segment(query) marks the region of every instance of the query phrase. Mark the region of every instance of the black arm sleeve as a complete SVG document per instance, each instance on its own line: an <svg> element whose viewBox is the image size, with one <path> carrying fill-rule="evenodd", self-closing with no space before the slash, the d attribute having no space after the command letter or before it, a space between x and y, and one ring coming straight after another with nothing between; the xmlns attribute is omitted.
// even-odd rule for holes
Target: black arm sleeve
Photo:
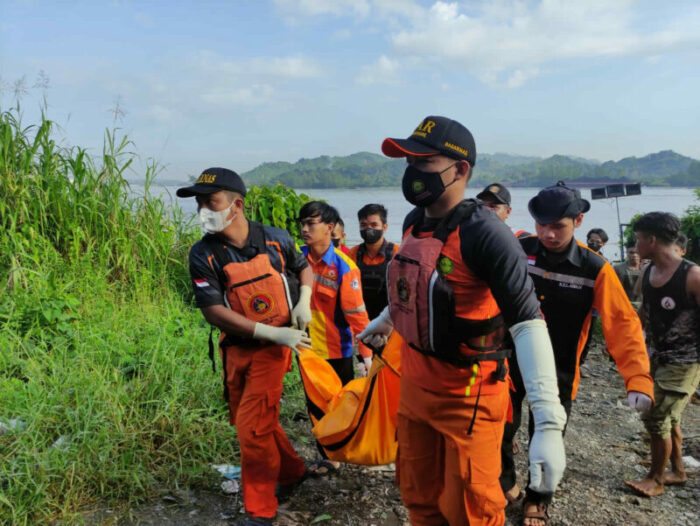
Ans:
<svg viewBox="0 0 700 526"><path fill-rule="evenodd" d="M462 257L467 266L480 278L488 284L508 327L520 322L535 319L541 319L540 306L535 294L534 285L528 274L526 256L513 233L495 214L483 206L479 206L472 216L460 225L459 230Z"/></svg>
<svg viewBox="0 0 700 526"><path fill-rule="evenodd" d="M209 259L212 265L217 265L212 255L206 248L204 244L200 241L193 246L189 254L189 267L195 299L195 303L198 308L208 307L214 305L225 305L223 292L223 288L217 273L210 265Z"/></svg>
<svg viewBox="0 0 700 526"><path fill-rule="evenodd" d="M282 243L283 251L286 262L286 266L289 272L297 275L308 266L308 262L306 258L297 247L290 235L285 232L286 235Z"/></svg>

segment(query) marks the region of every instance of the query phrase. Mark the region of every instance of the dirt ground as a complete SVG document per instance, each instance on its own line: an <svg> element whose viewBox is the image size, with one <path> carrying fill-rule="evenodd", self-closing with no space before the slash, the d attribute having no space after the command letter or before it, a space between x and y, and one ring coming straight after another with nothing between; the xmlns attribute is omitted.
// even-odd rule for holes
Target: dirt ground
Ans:
<svg viewBox="0 0 700 526"><path fill-rule="evenodd" d="M626 479L639 478L647 472L649 455L645 432L638 416L626 407L623 381L598 349L593 349L584 368L589 376L583 379L566 434L567 470L550 510L553 525L677 526L700 524L700 470L689 470L690 481L684 486L667 487L663 495L654 499L639 497L623 484ZM345 465L339 474L324 478L309 478L280 506L275 524L282 526L315 524L324 525L391 526L409 524L394 478L393 466L367 468ZM234 525L244 517L240 493L225 496L218 486L210 488L194 488L184 491L164 491L160 497L136 509L115 511L103 510L91 516L90 524L115 523L125 526L148 525ZM700 460L700 405L689 404L684 414L683 429L685 434L684 453ZM526 482L526 422L521 428L518 439L523 451L517 456L521 484ZM507 508L507 524L520 524L521 510ZM315 449L307 445L295 444L306 458L314 458ZM301 421L291 424L300 426L299 431L308 433L308 422Z"/></svg>

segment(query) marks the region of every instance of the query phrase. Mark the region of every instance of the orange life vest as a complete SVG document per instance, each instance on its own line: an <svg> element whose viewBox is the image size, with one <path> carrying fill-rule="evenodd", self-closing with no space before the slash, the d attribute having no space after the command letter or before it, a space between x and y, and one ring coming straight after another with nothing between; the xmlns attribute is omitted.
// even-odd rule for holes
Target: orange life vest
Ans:
<svg viewBox="0 0 700 526"><path fill-rule="evenodd" d="M233 262L223 243L214 236L205 236L204 240L215 258L224 275L226 284L225 295L227 307L253 321L275 326L287 325L291 322L292 297L286 275L274 268L269 259L262 223L250 222L250 250L257 253L246 262ZM219 344L225 363L225 352L228 347L254 348L268 345L268 343L232 334L227 334L222 331ZM214 354L213 345L210 338L209 355L214 368Z"/></svg>

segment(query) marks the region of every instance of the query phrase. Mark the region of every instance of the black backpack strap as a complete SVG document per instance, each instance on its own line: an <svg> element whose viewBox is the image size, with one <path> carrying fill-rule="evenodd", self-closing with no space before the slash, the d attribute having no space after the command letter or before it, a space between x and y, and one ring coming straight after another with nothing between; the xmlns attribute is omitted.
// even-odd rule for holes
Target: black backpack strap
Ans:
<svg viewBox="0 0 700 526"><path fill-rule="evenodd" d="M210 234L206 234L202 239L206 247L214 256L214 258L219 268L217 273L219 274L219 279L225 293L226 285L226 276L223 269L226 265L232 261L232 260L226 249L224 244L216 235Z"/></svg>
<svg viewBox="0 0 700 526"><path fill-rule="evenodd" d="M262 223L251 221L249 223L249 234L250 246L254 247L260 253L265 253L266 249L266 241L265 237L264 230Z"/></svg>
<svg viewBox="0 0 700 526"><path fill-rule="evenodd" d="M385 259L387 262L391 260L393 256L394 244L394 243L389 242L385 242L382 249L383 251L383 255Z"/></svg>
<svg viewBox="0 0 700 526"><path fill-rule="evenodd" d="M469 218L477 208L478 204L475 199L466 199L462 201L451 210L448 213L440 222L433 233L433 237L445 242L449 234L457 228L461 222Z"/></svg>
<svg viewBox="0 0 700 526"><path fill-rule="evenodd" d="M364 259L364 255L366 254L366 248L365 243L361 243L358 247L358 249L356 255L356 263L359 269L362 270L365 266L363 259Z"/></svg>

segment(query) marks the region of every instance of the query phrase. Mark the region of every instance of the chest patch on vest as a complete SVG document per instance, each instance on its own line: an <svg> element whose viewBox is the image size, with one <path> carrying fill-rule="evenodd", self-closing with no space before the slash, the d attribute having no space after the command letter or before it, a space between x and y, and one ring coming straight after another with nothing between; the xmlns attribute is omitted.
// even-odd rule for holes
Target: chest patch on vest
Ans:
<svg viewBox="0 0 700 526"><path fill-rule="evenodd" d="M336 279L337 275L337 273L336 269L332 268L330 268L327 272L327 277L331 279Z"/></svg>
<svg viewBox="0 0 700 526"><path fill-rule="evenodd" d="M263 292L258 292L248 297L247 304L249 312L256 316L264 316L271 311L274 304L273 298L270 294Z"/></svg>
<svg viewBox="0 0 700 526"><path fill-rule="evenodd" d="M454 264L452 260L446 256L442 255L439 259L438 264L439 271L444 275L451 273L454 268Z"/></svg>
<svg viewBox="0 0 700 526"><path fill-rule="evenodd" d="M673 310L676 306L676 304L672 297L667 296L663 298L662 298L660 302L661 307L665 309L666 310Z"/></svg>
<svg viewBox="0 0 700 526"><path fill-rule="evenodd" d="M402 276L397 280L396 285L397 295L400 302L406 304L409 302L411 290L409 282L407 278Z"/></svg>

